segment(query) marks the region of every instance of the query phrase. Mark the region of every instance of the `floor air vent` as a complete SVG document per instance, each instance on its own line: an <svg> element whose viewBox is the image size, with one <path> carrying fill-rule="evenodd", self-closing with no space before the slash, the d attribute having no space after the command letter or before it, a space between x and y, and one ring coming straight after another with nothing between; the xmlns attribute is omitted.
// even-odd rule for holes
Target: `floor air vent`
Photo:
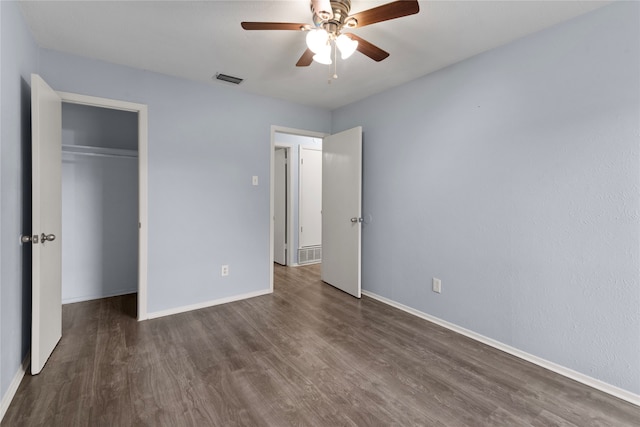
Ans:
<svg viewBox="0 0 640 427"><path fill-rule="evenodd" d="M301 264L316 263L321 262L322 256L322 249L320 245L315 247L310 247L298 249L298 263Z"/></svg>

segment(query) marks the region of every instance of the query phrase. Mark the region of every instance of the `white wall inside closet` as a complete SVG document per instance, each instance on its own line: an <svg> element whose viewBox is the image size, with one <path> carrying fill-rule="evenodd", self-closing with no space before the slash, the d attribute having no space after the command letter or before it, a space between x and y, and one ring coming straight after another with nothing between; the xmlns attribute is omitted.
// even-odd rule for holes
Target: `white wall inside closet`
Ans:
<svg viewBox="0 0 640 427"><path fill-rule="evenodd" d="M63 103L62 114L62 142L63 146L62 167L62 303L68 303L136 292L138 270L138 120L137 113L68 103Z"/></svg>

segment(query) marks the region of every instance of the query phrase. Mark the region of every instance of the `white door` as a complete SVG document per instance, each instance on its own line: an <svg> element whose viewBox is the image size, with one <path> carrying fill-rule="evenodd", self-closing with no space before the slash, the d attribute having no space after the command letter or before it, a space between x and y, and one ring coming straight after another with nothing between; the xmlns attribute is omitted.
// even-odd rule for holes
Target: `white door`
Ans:
<svg viewBox="0 0 640 427"><path fill-rule="evenodd" d="M32 329L31 356L31 374L39 374L62 335L61 266L61 100L57 93L50 88L40 76L33 74L31 78L32 108Z"/></svg>
<svg viewBox="0 0 640 427"><path fill-rule="evenodd" d="M358 127L323 138L322 175L322 280L358 298L361 298L361 214L362 162L362 127Z"/></svg>
<svg viewBox="0 0 640 427"><path fill-rule="evenodd" d="M317 148L300 147L300 175L299 184L300 188L299 201L299 223L300 227L299 240L299 246L302 248L321 245L322 241L322 234L321 236L322 225L321 213L322 207L322 150Z"/></svg>
<svg viewBox="0 0 640 427"><path fill-rule="evenodd" d="M286 265L286 244L287 240L286 231L286 202L287 198L286 189L287 185L286 178L286 155L287 151L283 148L276 148L274 154L274 262L282 265Z"/></svg>

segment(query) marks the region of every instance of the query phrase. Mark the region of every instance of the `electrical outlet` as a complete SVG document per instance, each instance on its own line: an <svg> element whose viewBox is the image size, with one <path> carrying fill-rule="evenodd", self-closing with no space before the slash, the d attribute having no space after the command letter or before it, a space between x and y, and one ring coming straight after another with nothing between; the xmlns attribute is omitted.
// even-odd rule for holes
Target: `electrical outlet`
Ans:
<svg viewBox="0 0 640 427"><path fill-rule="evenodd" d="M229 265L222 265L221 268L221 276L224 277L229 275Z"/></svg>
<svg viewBox="0 0 640 427"><path fill-rule="evenodd" d="M252 185L254 186L258 186L259 184L258 176L252 176Z"/></svg>
<svg viewBox="0 0 640 427"><path fill-rule="evenodd" d="M432 280L432 288L433 292L440 293L441 293L441 280L437 278L434 277Z"/></svg>

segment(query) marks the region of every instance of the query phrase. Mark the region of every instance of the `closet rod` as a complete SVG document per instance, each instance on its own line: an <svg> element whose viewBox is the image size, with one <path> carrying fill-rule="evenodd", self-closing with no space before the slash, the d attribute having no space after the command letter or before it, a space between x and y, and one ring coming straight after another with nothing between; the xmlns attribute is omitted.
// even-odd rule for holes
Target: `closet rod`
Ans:
<svg viewBox="0 0 640 427"><path fill-rule="evenodd" d="M63 153L81 155L86 156L107 157L129 158L138 158L138 156L136 155L122 154L118 154L96 153L87 152L69 151L63 151Z"/></svg>
<svg viewBox="0 0 640 427"><path fill-rule="evenodd" d="M66 145L62 145L62 149L63 153L66 153L82 155L104 157L136 158L139 156L135 150L118 149L100 147L84 146Z"/></svg>

